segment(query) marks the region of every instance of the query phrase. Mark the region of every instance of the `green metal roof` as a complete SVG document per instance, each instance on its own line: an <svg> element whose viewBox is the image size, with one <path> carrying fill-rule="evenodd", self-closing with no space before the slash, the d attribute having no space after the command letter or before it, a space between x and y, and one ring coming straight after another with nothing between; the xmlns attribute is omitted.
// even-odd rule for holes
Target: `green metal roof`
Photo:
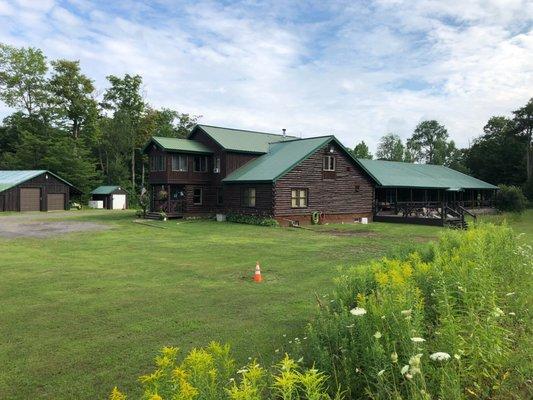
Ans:
<svg viewBox="0 0 533 400"><path fill-rule="evenodd" d="M194 153L211 154L212 152L210 149L201 143L193 140L165 137L157 137L155 136L144 146L143 151L153 142L161 148L168 151L177 151L189 153Z"/></svg>
<svg viewBox="0 0 533 400"><path fill-rule="evenodd" d="M214 126L197 124L191 133L191 136L197 129L201 129L206 133L217 143L226 150L232 151L254 153L267 153L269 150L269 143L280 142L280 141L297 139L296 137L290 136L283 137L283 135L261 132L226 128Z"/></svg>
<svg viewBox="0 0 533 400"><path fill-rule="evenodd" d="M91 190L91 194L104 195L110 194L114 192L115 190L120 189L120 186L114 185L116 186L110 185L112 186L100 186L95 189L92 192Z"/></svg>
<svg viewBox="0 0 533 400"><path fill-rule="evenodd" d="M271 143L269 152L249 162L226 177L222 182L226 183L265 182L274 181L282 176L297 164L324 145L333 140L337 140L332 136L325 136L306 139L289 140L284 142Z"/></svg>
<svg viewBox="0 0 533 400"><path fill-rule="evenodd" d="M466 189L497 189L497 187L468 175L459 172L444 166L425 164L415 164L400 162L378 160L358 159L359 163L374 179L380 186L389 187L435 188L451 190Z"/></svg>
<svg viewBox="0 0 533 400"><path fill-rule="evenodd" d="M25 182L42 174L47 173L62 181L76 190L79 191L79 190L67 181L63 179L51 172L46 170L0 170L0 192L4 191Z"/></svg>

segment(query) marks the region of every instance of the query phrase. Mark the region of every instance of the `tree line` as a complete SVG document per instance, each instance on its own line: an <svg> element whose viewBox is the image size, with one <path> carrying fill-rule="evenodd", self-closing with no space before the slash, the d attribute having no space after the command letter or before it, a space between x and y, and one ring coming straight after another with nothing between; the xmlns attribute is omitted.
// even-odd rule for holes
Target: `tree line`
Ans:
<svg viewBox="0 0 533 400"><path fill-rule="evenodd" d="M92 79L82 72L78 61L61 59L49 61L41 50L33 48L18 48L0 43L0 100L15 111L4 119L0 127L0 169L48 169L60 175L86 193L99 184L118 184L135 195L145 183L145 168L147 161L140 151L150 136L185 137L200 117L165 108L156 109L145 100L142 76L126 74L122 77L111 75L107 77L108 86L102 91L97 89ZM449 137L447 129L436 120L424 121L417 125L411 137L404 142L397 134L389 133L381 138L375 155L377 159L445 165L491 183L521 186L529 198L533 200L533 98L527 104L512 113L511 117L497 116L490 118L481 134L469 148L460 149ZM357 158L374 158L363 140L350 150Z"/></svg>
<svg viewBox="0 0 533 400"><path fill-rule="evenodd" d="M380 138L375 156L379 160L422 163L443 165L496 185L509 185L521 187L524 193L529 199L533 201L533 144L532 140L533 126L533 97L522 107L512 112L512 116L492 116L484 127L481 135L474 139L472 145L467 148L457 148L456 144L449 137L447 129L437 121L433 120L423 121L417 125L411 137L404 142L398 134L388 133ZM370 159L374 158L365 142L361 141L350 151L355 157Z"/></svg>
<svg viewBox="0 0 533 400"><path fill-rule="evenodd" d="M33 48L17 48L0 43L0 100L16 111L4 119L0 127L0 169L48 169L61 176L86 193L99 184L119 184L132 193L137 193L144 184L146 161L140 150L150 136L185 137L199 117L164 108L156 109L147 102L143 93L142 76L126 74L122 77L111 75L107 77L108 87L102 92L97 90L92 80L82 72L78 61L60 59L49 61L41 50Z"/></svg>

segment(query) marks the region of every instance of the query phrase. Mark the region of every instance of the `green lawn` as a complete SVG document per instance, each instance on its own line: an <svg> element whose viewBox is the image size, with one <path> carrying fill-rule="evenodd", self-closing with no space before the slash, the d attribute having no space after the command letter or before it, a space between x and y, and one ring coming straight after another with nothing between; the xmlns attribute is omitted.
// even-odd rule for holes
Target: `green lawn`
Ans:
<svg viewBox="0 0 533 400"><path fill-rule="evenodd" d="M423 245L438 235L440 228L420 226L385 224L323 226L317 231L283 228L267 228L209 221L152 223L167 229L160 229L132 223L133 214L128 212L72 213L79 220L111 224L111 230L63 235L45 239L0 239L0 398L19 399L47 398L54 399L85 399L106 398L114 384L134 396L137 392L136 377L150 369L154 354L164 345L176 345L186 350L216 340L231 343L239 362L245 362L250 357L257 357L261 363L269 363L289 337L300 336L315 307L315 293L321 296L328 293L339 267L356 265L370 259ZM531 210L515 224L533 237ZM252 283L251 278L257 260L261 262L264 280L262 284Z"/></svg>

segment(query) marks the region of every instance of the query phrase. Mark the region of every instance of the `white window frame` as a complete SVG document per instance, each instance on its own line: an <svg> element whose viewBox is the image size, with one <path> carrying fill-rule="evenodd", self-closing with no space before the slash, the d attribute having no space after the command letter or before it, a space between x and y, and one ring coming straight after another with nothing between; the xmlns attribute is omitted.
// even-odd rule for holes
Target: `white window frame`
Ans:
<svg viewBox="0 0 533 400"><path fill-rule="evenodd" d="M331 155L325 155L323 161L323 170L326 171L335 171L336 163L335 157Z"/></svg>
<svg viewBox="0 0 533 400"><path fill-rule="evenodd" d="M172 154L172 161L171 165L172 171L177 172L187 172L188 170L188 159L187 155L183 154ZM175 169L175 160L177 160L177 166ZM182 163L183 160L183 165Z"/></svg>
<svg viewBox="0 0 533 400"><path fill-rule="evenodd" d="M291 208L307 208L308 206L308 200L309 192L307 188L292 188L291 191ZM302 197L302 193L303 191L304 195Z"/></svg>
<svg viewBox="0 0 533 400"><path fill-rule="evenodd" d="M215 157L214 160L214 165L213 172L216 173L220 173L220 169L221 161L220 157Z"/></svg>

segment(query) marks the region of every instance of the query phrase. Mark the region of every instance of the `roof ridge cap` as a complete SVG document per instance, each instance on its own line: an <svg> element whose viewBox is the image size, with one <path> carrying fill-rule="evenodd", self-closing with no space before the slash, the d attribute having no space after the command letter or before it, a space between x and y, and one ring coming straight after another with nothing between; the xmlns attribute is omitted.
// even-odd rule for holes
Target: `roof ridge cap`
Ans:
<svg viewBox="0 0 533 400"><path fill-rule="evenodd" d="M216 128L244 132L262 134L267 135L278 136L283 137L283 134L279 134L270 132L266 132L250 130L237 128L231 128L220 126L204 124L197 124L197 126L203 127L201 126ZM298 137L292 136L285 136L288 137L296 138Z"/></svg>

